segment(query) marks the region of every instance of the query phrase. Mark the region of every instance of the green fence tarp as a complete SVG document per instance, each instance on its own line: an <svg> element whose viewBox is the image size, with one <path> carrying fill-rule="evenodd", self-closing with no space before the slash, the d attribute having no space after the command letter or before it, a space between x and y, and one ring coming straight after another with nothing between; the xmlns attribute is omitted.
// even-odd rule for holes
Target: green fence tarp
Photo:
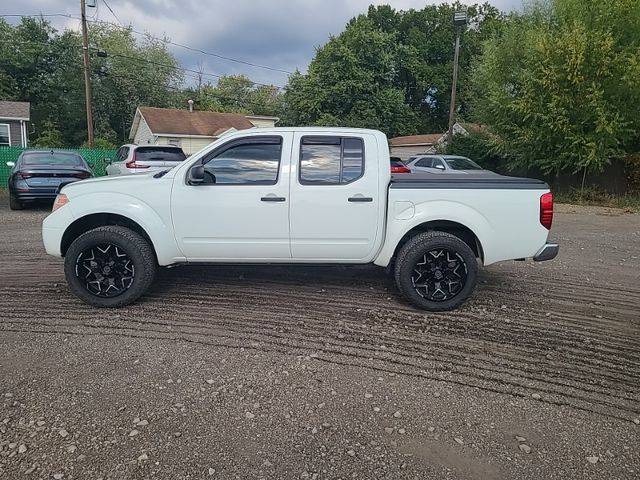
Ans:
<svg viewBox="0 0 640 480"><path fill-rule="evenodd" d="M91 168L95 176L102 176L106 174L105 169L107 163L107 159L115 159L116 149L111 149L107 150L101 149L75 148L67 148L63 149L53 149L78 152L87 162ZM8 180L11 168L6 165L7 162L15 162L22 151L35 150L47 150L45 149L10 147L0 147L0 188L7 188Z"/></svg>

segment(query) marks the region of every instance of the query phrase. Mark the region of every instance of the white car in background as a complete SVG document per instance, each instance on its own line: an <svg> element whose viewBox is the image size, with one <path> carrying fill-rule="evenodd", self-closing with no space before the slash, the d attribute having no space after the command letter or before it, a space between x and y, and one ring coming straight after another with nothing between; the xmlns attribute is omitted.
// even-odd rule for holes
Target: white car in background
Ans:
<svg viewBox="0 0 640 480"><path fill-rule="evenodd" d="M451 174L498 175L495 173L484 169L470 159L466 157L455 155L446 155L426 154L424 155L417 155L409 158L407 162L407 166L413 172L437 173L435 174L446 173Z"/></svg>
<svg viewBox="0 0 640 480"><path fill-rule="evenodd" d="M111 176L120 175L127 175L143 173L151 173L169 169L178 165L188 157L180 147L168 145L142 145L128 144L119 148L116 154L116 160L108 164L106 168L106 173Z"/></svg>

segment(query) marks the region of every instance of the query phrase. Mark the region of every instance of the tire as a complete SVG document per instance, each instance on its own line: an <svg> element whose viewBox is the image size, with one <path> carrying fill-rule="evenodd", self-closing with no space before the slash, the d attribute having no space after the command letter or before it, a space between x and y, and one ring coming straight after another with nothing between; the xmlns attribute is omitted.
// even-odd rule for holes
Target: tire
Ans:
<svg viewBox="0 0 640 480"><path fill-rule="evenodd" d="M422 309L435 312L452 310L464 303L474 290L477 283L478 266L476 258L470 247L456 236L443 232L431 231L412 237L400 250L395 261L395 279L399 290L412 304Z"/></svg>
<svg viewBox="0 0 640 480"><path fill-rule="evenodd" d="M385 275L393 277L395 274L395 258L392 258L389 263L386 267L382 267Z"/></svg>
<svg viewBox="0 0 640 480"><path fill-rule="evenodd" d="M118 226L102 226L86 232L74 240L66 253L64 267L66 280L72 292L87 304L102 308L115 308L131 304L146 292L152 283L157 269L157 264L154 252L149 242L135 232L127 228Z"/></svg>
<svg viewBox="0 0 640 480"><path fill-rule="evenodd" d="M11 194L9 196L9 205L11 210L22 210L24 207L22 203L18 199L15 195Z"/></svg>

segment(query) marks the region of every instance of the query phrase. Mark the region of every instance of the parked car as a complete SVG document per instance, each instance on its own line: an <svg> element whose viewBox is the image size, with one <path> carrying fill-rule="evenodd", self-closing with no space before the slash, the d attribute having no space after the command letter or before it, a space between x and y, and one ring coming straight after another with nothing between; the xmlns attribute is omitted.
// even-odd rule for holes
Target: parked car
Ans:
<svg viewBox="0 0 640 480"><path fill-rule="evenodd" d="M141 173L150 173L174 167L178 165L187 158L185 153L180 147L168 145L141 145L129 144L121 146L116 153L116 158L114 162L108 164L106 168L107 175L127 175Z"/></svg>
<svg viewBox="0 0 640 480"><path fill-rule="evenodd" d="M484 169L470 159L466 157L454 155L419 155L409 158L407 164L413 172L438 173L465 174L498 175L493 172Z"/></svg>
<svg viewBox="0 0 640 480"><path fill-rule="evenodd" d="M485 265L511 259L552 260L560 247L547 241L553 214L553 198L546 183L540 180L506 177L413 174L392 176L386 137L382 132L364 129L315 127L311 128L265 128L239 131L222 137L175 168L150 175L95 179L64 187L55 202L53 212L43 221L43 240L47 253L64 258L64 272L71 291L84 301L97 307L119 307L132 303L151 286L158 266L219 263L282 264L370 264L393 268L397 287L416 307L441 312L459 306L472 294L477 282L478 260Z"/></svg>
<svg viewBox="0 0 640 480"><path fill-rule="evenodd" d="M391 171L392 174L407 173L411 173L411 171L404 163L399 157L390 157Z"/></svg>
<svg viewBox="0 0 640 480"><path fill-rule="evenodd" d="M61 184L86 179L92 176L91 169L79 153L50 150L33 150L22 152L16 162L7 162L6 165L12 169L8 180L9 202L11 210L21 210L26 203L41 200L53 201L56 197L58 188Z"/></svg>

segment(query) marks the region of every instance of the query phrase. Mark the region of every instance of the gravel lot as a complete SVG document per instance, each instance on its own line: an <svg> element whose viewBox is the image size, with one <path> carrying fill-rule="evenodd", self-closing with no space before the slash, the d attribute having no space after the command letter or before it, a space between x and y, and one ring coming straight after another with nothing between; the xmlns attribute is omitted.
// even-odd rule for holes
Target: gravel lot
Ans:
<svg viewBox="0 0 640 480"><path fill-rule="evenodd" d="M434 315L413 309L399 297L391 280L378 268L184 267L162 271L152 292L131 308L107 311L87 307L69 293L63 280L62 261L45 255L40 239L40 223L49 210L42 208L10 213L5 196L0 197L0 478L87 479L375 479L640 479L640 216L608 209L560 207L552 234L562 244L560 258L545 264L509 262L484 269L474 298L460 311Z"/></svg>

